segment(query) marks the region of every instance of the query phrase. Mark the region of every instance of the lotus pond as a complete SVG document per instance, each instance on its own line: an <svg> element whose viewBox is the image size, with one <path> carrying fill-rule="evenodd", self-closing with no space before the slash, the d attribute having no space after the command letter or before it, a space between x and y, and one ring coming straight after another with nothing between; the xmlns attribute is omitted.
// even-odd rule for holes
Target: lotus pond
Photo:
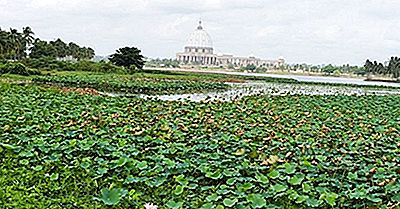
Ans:
<svg viewBox="0 0 400 209"><path fill-rule="evenodd" d="M199 92L212 89L213 90L226 89L230 86L220 82L209 82L201 81L181 80L159 79L139 79L135 77L127 76L123 76L116 74L104 75L103 73L98 75L77 75L37 76L32 79L34 82L55 85L71 87L76 87L93 88L102 91L115 92L113 91L128 93L164 94L167 94L179 92L183 93L186 92Z"/></svg>
<svg viewBox="0 0 400 209"><path fill-rule="evenodd" d="M285 83L277 83L263 82L261 83L253 82L247 83L228 83L231 87L226 90L220 90L212 92L198 93L178 94L156 95L136 94L114 93L100 93L107 96L139 97L146 99L156 99L164 101L189 100L190 101L212 101L216 100L223 101L232 101L240 99L247 96L260 96L265 95L274 96L297 95L347 95L352 96L375 95L400 95L400 89L390 89L374 88L370 87L368 88L352 86L332 86L319 84L305 85L307 84Z"/></svg>
<svg viewBox="0 0 400 209"><path fill-rule="evenodd" d="M325 95L248 96L238 100L225 102L217 101L166 101L131 98L84 95L36 86L22 86L0 82L0 205L4 208L141 208L147 203L152 203L161 208L191 208L216 209L231 208L397 208L400 202L400 96L392 95L339 96Z"/></svg>

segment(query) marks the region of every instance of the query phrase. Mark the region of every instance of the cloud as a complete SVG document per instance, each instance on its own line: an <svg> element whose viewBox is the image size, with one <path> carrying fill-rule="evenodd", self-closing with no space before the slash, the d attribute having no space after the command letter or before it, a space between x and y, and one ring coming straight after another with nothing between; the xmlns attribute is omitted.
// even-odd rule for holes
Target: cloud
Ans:
<svg viewBox="0 0 400 209"><path fill-rule="evenodd" d="M28 25L32 27L38 37L50 40L60 37L65 40L93 47L98 54L109 54L119 47L127 45L139 46L147 57L174 57L175 53L182 50L188 36L196 28L199 18L203 20L205 28L212 37L217 51L235 54L243 56L253 54L260 57L272 59L283 55L289 62L298 63L304 62L317 64L324 63L344 64L342 63L362 64L366 58L375 59L384 59L395 54L400 44L400 12L400 5L397 0L266 0L121 0L107 0L101 1L89 0L0 0L0 27L5 28L11 27L18 28Z"/></svg>

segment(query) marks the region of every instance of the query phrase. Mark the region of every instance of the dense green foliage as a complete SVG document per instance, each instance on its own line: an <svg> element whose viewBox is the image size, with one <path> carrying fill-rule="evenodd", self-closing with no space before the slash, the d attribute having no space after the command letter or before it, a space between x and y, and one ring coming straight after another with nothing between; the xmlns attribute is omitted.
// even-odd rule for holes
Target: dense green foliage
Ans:
<svg viewBox="0 0 400 209"><path fill-rule="evenodd" d="M144 58L141 54L141 50L135 47L125 47L118 49L115 53L110 56L109 61L115 65L124 67L128 69L143 69L144 63Z"/></svg>
<svg viewBox="0 0 400 209"><path fill-rule="evenodd" d="M75 62L59 61L54 59L48 58L41 58L39 59L26 59L22 61L25 65L29 67L34 69L38 69L48 71L72 71L91 72L114 73L127 73L127 70L121 67L116 66L110 63L104 62L96 62L85 60Z"/></svg>
<svg viewBox="0 0 400 209"><path fill-rule="evenodd" d="M365 71L364 67L354 66L352 66L348 64L344 65L334 65L330 64L321 66L322 65L316 65L298 64L294 64L296 65L286 66L281 70L294 71L312 72L315 73L323 73L326 75L331 75L350 74L360 75L361 76L366 75L367 72Z"/></svg>
<svg viewBox="0 0 400 209"><path fill-rule="evenodd" d="M398 57L391 57L390 61L389 61L388 65L385 65L376 61L372 62L369 60L366 61L365 66L364 66L367 72L374 75L378 75L389 76L395 78L400 78L400 58Z"/></svg>
<svg viewBox="0 0 400 209"><path fill-rule="evenodd" d="M13 74L25 76L36 75L40 75L41 73L41 72L37 70L33 70L28 68L24 65L20 63L6 62L8 63L2 64L0 62L0 75L5 74Z"/></svg>
<svg viewBox="0 0 400 209"><path fill-rule="evenodd" d="M223 103L219 102L166 102L65 94L36 87L13 86L0 84L0 169L0 205L6 208L106 208L110 205L120 208L142 208L147 201L156 204L161 208L308 208L357 208L392 207L400 201L400 185L398 177L400 172L399 150L400 142L399 96L368 96L362 97L334 96L249 97L239 101Z"/></svg>
<svg viewBox="0 0 400 209"><path fill-rule="evenodd" d="M36 39L33 43L32 47L30 48L31 52L29 56L36 59L44 57L51 58L64 58L69 57L69 59L84 60L88 60L92 59L95 55L94 49L85 47L81 47L71 41L69 44L65 43L60 39L58 39L55 41L46 42L39 39Z"/></svg>
<svg viewBox="0 0 400 209"><path fill-rule="evenodd" d="M151 59L147 61L146 61L145 65L149 67L157 67L174 68L178 68L180 67L179 63L180 62L175 59L163 59L158 58L154 59Z"/></svg>
<svg viewBox="0 0 400 209"><path fill-rule="evenodd" d="M73 42L65 43L60 39L53 41L48 42L33 37L34 33L30 27L24 27L21 33L16 29L10 29L10 31L5 31L0 29L0 60L3 59L20 60L28 56L32 58L41 58L45 57L50 58L61 58L70 57L71 59L82 60L86 60L94 58L95 53L93 49L89 47L82 47Z"/></svg>
<svg viewBox="0 0 400 209"><path fill-rule="evenodd" d="M241 68L242 71L255 72L257 72L257 66L253 64L248 64L250 65L247 65Z"/></svg>
<svg viewBox="0 0 400 209"><path fill-rule="evenodd" d="M10 31L5 31L0 28L0 60L3 59L11 59L15 60L23 58L27 56L26 52L32 43L34 39L33 37L34 33L32 31L30 27L24 27L21 33L16 29L14 29L10 28Z"/></svg>
<svg viewBox="0 0 400 209"><path fill-rule="evenodd" d="M255 76L247 76L227 74L212 73L202 72L194 72L174 71L170 71L148 70L143 70L139 73L135 73L134 76L146 77L171 79L180 80L208 81L231 82L235 82L258 81L272 82L283 83L298 83L298 81L294 79L282 78L263 77Z"/></svg>
<svg viewBox="0 0 400 209"><path fill-rule="evenodd" d="M348 64L344 65L331 65L333 64L325 65L313 65L303 64L281 65L277 66L273 65L269 66L256 66L252 64L240 67L231 64L226 67L229 69L236 69L240 71L244 71L258 73L267 73L272 70L276 71L279 70L283 72L293 72L314 73L320 73L326 75L332 75L337 76L343 74L352 74L360 76L363 76L367 74L364 67L352 66Z"/></svg>
<svg viewBox="0 0 400 209"><path fill-rule="evenodd" d="M79 75L45 76L37 77L33 78L33 81L44 83L61 85L71 87L85 87L94 88L101 91L112 92L135 93L158 94L170 94L190 92L198 92L206 90L211 90L226 89L230 86L222 83L192 81L157 79L141 79L136 76L113 74L106 75L102 74L77 74Z"/></svg>

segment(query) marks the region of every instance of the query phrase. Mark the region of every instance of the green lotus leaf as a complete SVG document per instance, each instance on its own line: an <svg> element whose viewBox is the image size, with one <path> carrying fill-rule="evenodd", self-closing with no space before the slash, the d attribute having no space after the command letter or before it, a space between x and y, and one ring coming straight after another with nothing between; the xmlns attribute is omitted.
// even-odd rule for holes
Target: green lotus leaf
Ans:
<svg viewBox="0 0 400 209"><path fill-rule="evenodd" d="M259 173L259 174L256 175L256 178L258 182L264 184L268 184L269 183L269 179L264 175Z"/></svg>
<svg viewBox="0 0 400 209"><path fill-rule="evenodd" d="M103 202L104 204L109 205L117 205L124 196L129 192L125 191L127 190L114 188L112 189L107 189L105 188L101 190L101 193L99 198L95 198L95 199Z"/></svg>
<svg viewBox="0 0 400 209"><path fill-rule="evenodd" d="M382 199L373 195L369 195L368 197L367 195L367 199L375 203L378 203L384 201Z"/></svg>
<svg viewBox="0 0 400 209"><path fill-rule="evenodd" d="M306 205L310 207L317 207L321 204L320 203L317 199L313 198L308 198L306 201Z"/></svg>
<svg viewBox="0 0 400 209"><path fill-rule="evenodd" d="M200 209L213 209L214 207L215 206L211 203L207 203L203 205L202 206Z"/></svg>
<svg viewBox="0 0 400 209"><path fill-rule="evenodd" d="M184 189L184 187L180 185L179 185L177 186L176 187L174 193L176 195L181 195L183 193Z"/></svg>
<svg viewBox="0 0 400 209"><path fill-rule="evenodd" d="M84 169L88 169L91 165L91 163L86 161L84 163L83 161L80 165L80 167L82 167Z"/></svg>
<svg viewBox="0 0 400 209"><path fill-rule="evenodd" d="M233 207L238 201L236 198L234 199L225 198L223 201L224 206L229 207Z"/></svg>
<svg viewBox="0 0 400 209"><path fill-rule="evenodd" d="M309 199L309 196L303 195L301 195L297 197L296 202L297 203L302 203Z"/></svg>
<svg viewBox="0 0 400 209"><path fill-rule="evenodd" d="M227 180L226 184L229 185L234 185L236 181L236 179L235 178L231 178Z"/></svg>
<svg viewBox="0 0 400 209"><path fill-rule="evenodd" d="M223 170L223 175L229 177L230 177L234 176L237 172L233 171L235 170L230 169L227 169Z"/></svg>
<svg viewBox="0 0 400 209"><path fill-rule="evenodd" d="M329 205L333 207L333 205L334 207L336 203L335 203L337 199L339 196L338 194L330 192L331 193L326 193L322 195L321 195L320 199L324 199Z"/></svg>
<svg viewBox="0 0 400 209"><path fill-rule="evenodd" d="M102 175L106 174L108 171L108 169L106 168L98 168L96 172L97 174Z"/></svg>
<svg viewBox="0 0 400 209"><path fill-rule="evenodd" d="M214 202L221 198L221 197L216 194L213 194L208 196L207 195L206 200L209 202Z"/></svg>
<svg viewBox="0 0 400 209"><path fill-rule="evenodd" d="M52 173L54 174L50 175L50 180L54 181L58 180L59 176L60 175L56 173Z"/></svg>
<svg viewBox="0 0 400 209"><path fill-rule="evenodd" d="M273 179L276 179L277 178L281 175L280 174L278 170L274 170L270 171L270 173L268 174L268 178L269 177Z"/></svg>
<svg viewBox="0 0 400 209"><path fill-rule="evenodd" d="M171 200L167 202L166 205L168 208L173 209L178 209L182 208L183 202L176 202L172 200Z"/></svg>
<svg viewBox="0 0 400 209"><path fill-rule="evenodd" d="M1 146L7 149L13 150L18 149L18 147L13 145L2 143L0 143L0 147Z"/></svg>
<svg viewBox="0 0 400 209"><path fill-rule="evenodd" d="M174 179L178 182L178 183L184 186L188 185L189 181L187 180L183 174L178 176Z"/></svg>
<svg viewBox="0 0 400 209"><path fill-rule="evenodd" d="M400 202L400 193L396 194L390 199L395 202Z"/></svg>
<svg viewBox="0 0 400 209"><path fill-rule="evenodd" d="M281 184L277 184L273 186L272 187L273 191L277 193L279 193L287 190L288 187L285 185Z"/></svg>
<svg viewBox="0 0 400 209"><path fill-rule="evenodd" d="M240 190L243 191L247 191L254 187L255 186L251 183L247 182L239 186Z"/></svg>
<svg viewBox="0 0 400 209"><path fill-rule="evenodd" d="M296 175L292 177L289 180L288 178L288 182L292 185L300 185L304 179L304 174L296 174Z"/></svg>
<svg viewBox="0 0 400 209"><path fill-rule="evenodd" d="M304 194L305 193L309 193L311 191L312 187L307 183L303 183L302 186Z"/></svg>
<svg viewBox="0 0 400 209"><path fill-rule="evenodd" d="M43 170L43 166L39 165L34 167L33 168L34 171L39 171Z"/></svg>
<svg viewBox="0 0 400 209"><path fill-rule="evenodd" d="M295 170L296 166L293 164L289 163L285 163L284 165L285 169L285 171L287 174L291 174L295 173L296 169Z"/></svg>
<svg viewBox="0 0 400 209"><path fill-rule="evenodd" d="M142 161L137 163L137 168L141 170L143 170L149 167L148 166L148 165L146 161Z"/></svg>
<svg viewBox="0 0 400 209"><path fill-rule="evenodd" d="M264 208L266 205L266 201L264 197L260 194L251 194L246 197L246 198L248 202L249 202L253 209L254 208Z"/></svg>
<svg viewBox="0 0 400 209"><path fill-rule="evenodd" d="M28 165L29 164L29 160L25 159L23 159L18 162L23 165Z"/></svg>
<svg viewBox="0 0 400 209"><path fill-rule="evenodd" d="M206 173L206 177L217 180L218 179L222 178L222 173L219 171L215 171L213 172L208 172Z"/></svg>
<svg viewBox="0 0 400 209"><path fill-rule="evenodd" d="M119 167L123 166L128 162L128 158L124 157L122 157L116 161L116 166Z"/></svg>

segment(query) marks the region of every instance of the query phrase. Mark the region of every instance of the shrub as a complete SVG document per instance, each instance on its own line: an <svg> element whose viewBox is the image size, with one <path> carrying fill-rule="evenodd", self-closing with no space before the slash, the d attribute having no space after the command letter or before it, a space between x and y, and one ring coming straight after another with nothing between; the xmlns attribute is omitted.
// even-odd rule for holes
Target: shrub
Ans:
<svg viewBox="0 0 400 209"><path fill-rule="evenodd" d="M26 76L33 75L39 75L41 74L40 71L36 70L28 69L24 64L20 63L12 63L11 62L4 64L0 64L0 74L14 74Z"/></svg>
<svg viewBox="0 0 400 209"><path fill-rule="evenodd" d="M117 73L126 73L126 70L124 68L116 66L110 63L102 62L95 62L86 60L78 61L79 62L61 61L50 58L41 58L37 59L27 59L22 62L28 67L42 70L46 70L69 71L79 71L94 72Z"/></svg>

